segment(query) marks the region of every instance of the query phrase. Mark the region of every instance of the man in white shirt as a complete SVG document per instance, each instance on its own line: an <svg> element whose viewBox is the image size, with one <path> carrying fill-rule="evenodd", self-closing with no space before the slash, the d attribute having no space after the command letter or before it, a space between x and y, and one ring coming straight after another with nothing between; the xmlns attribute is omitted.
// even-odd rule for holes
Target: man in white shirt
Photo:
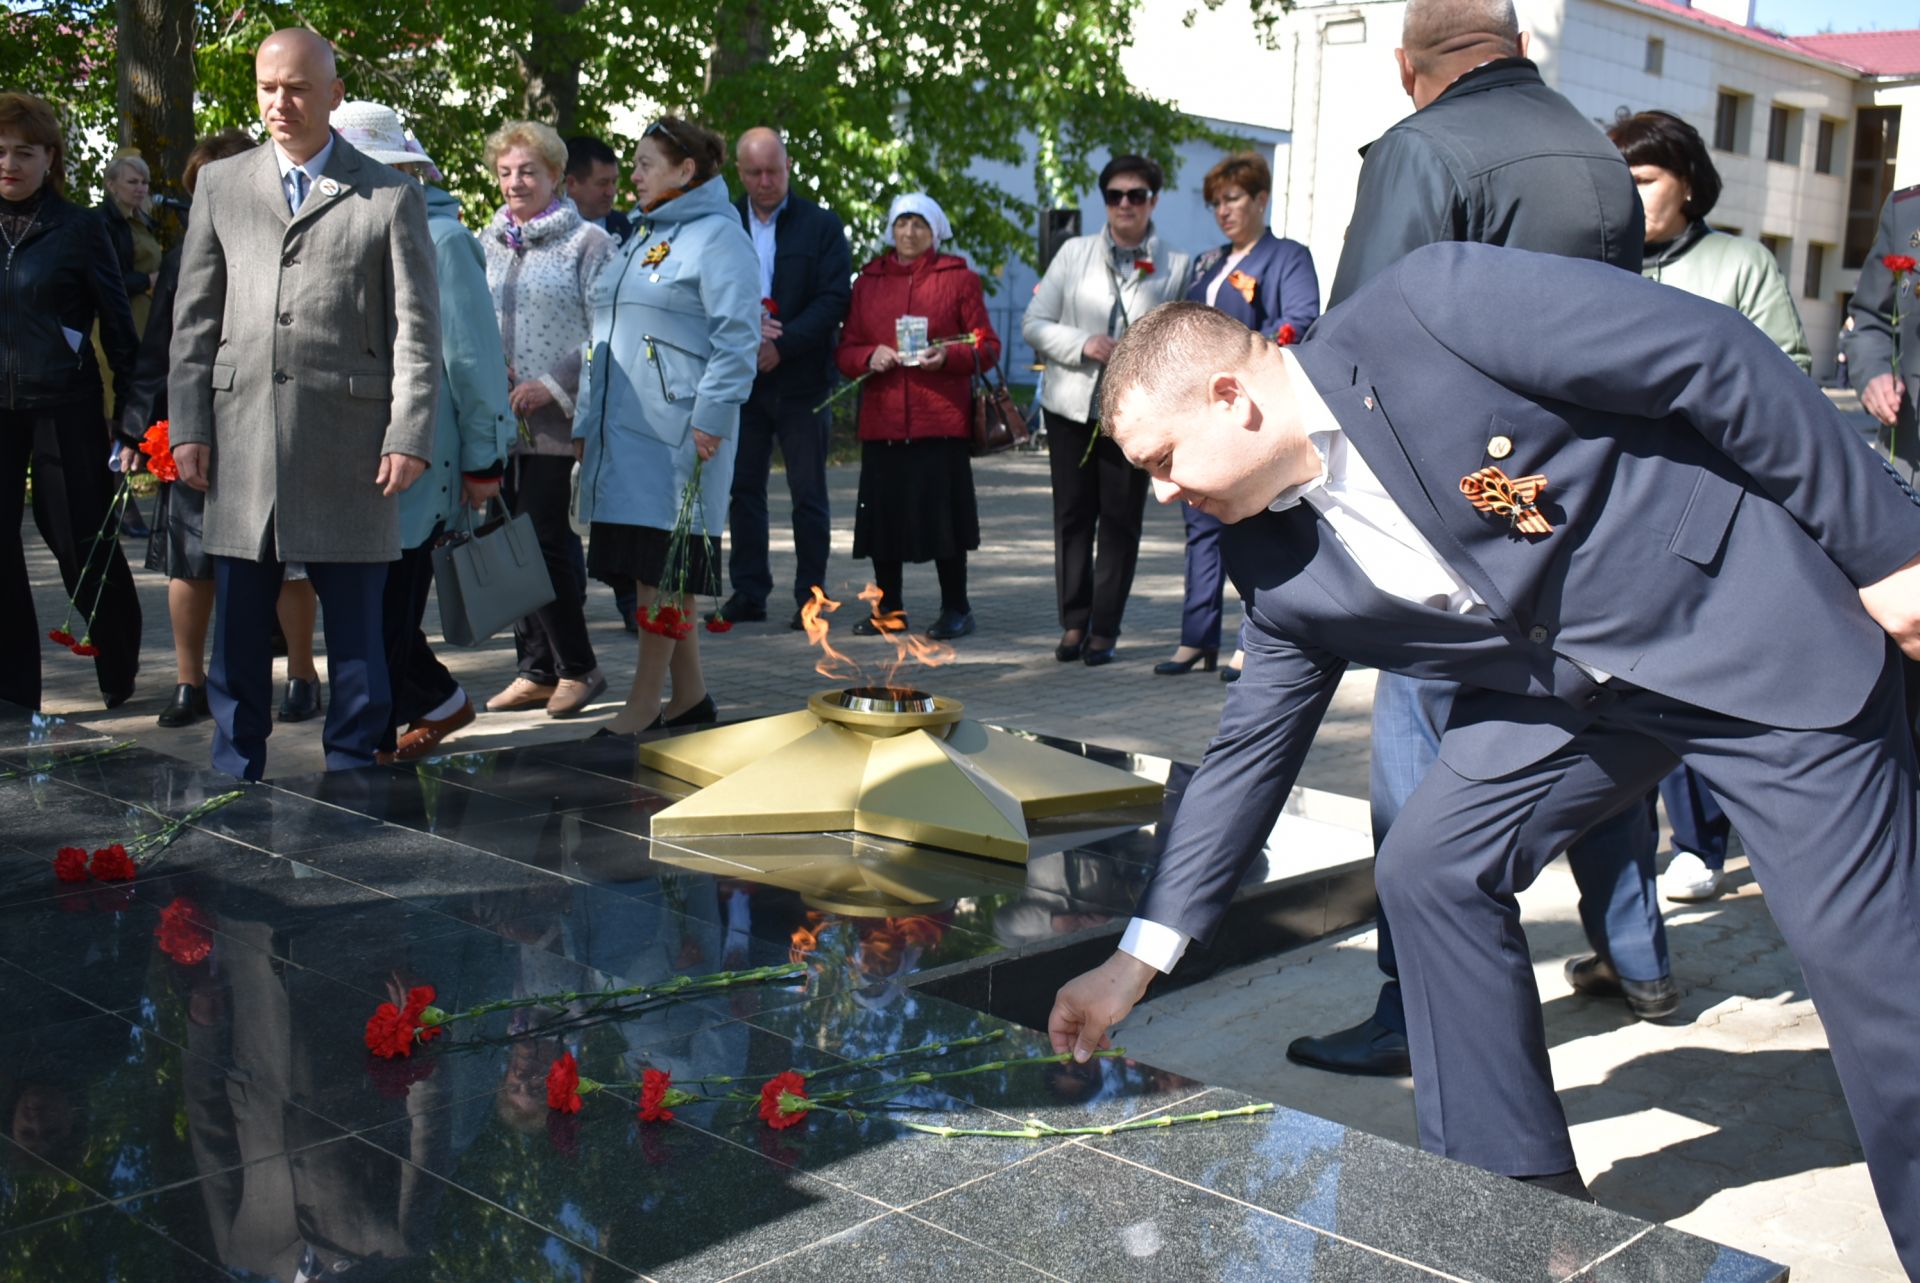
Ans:
<svg viewBox="0 0 1920 1283"><path fill-rule="evenodd" d="M1276 819L1347 662L1459 684L1438 756L1379 849L1377 888L1396 924L1422 1147L1576 1197L1587 1197L1552 1081L1537 988L1515 897L1593 824L1637 802L1679 760L1701 772L1750 841L1756 875L1819 1006L1880 1201L1907 1269L1920 1273L1920 1077L1920 988L1886 981L1920 964L1920 782L1892 646L1920 655L1920 496L1841 425L1831 404L1765 336L1733 312L1596 262L1453 242L1413 250L1320 319L1303 344L1281 350L1211 308L1171 303L1136 323L1108 363L1108 430L1165 502L1185 501L1225 521L1227 562L1248 600L1245 673L1187 790L1120 952L1060 990L1048 1026L1056 1050L1087 1056L1193 939L1213 932ZM1756 639L1734 663L1699 637Z"/></svg>

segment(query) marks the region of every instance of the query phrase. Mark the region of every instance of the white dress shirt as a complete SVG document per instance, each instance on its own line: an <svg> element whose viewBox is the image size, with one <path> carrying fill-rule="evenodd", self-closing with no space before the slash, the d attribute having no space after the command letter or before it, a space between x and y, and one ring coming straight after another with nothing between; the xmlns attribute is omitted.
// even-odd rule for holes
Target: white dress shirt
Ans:
<svg viewBox="0 0 1920 1283"><path fill-rule="evenodd" d="M276 141L274 148L280 171L283 189L291 212L296 213L304 198L310 196L313 188L319 181L334 144L335 136L330 130L327 141L320 151L303 163L296 163L289 158ZM302 195L296 185L294 174L296 170L304 172L307 179L306 192Z"/></svg>
<svg viewBox="0 0 1920 1283"><path fill-rule="evenodd" d="M1373 585L1391 596L1457 613L1484 613L1488 607L1471 588L1438 554L1408 518L1346 436L1339 423L1290 351L1281 349L1307 438L1321 459L1320 476L1283 491L1268 507L1280 512L1304 502L1313 508ZM1171 970L1184 952L1191 937L1176 929L1135 917L1124 933L1119 948L1165 973ZM1604 683L1607 675L1580 664L1590 676Z"/></svg>
<svg viewBox="0 0 1920 1283"><path fill-rule="evenodd" d="M749 229L760 268L761 298L772 298L775 265L777 221L791 197L783 197L782 201L766 219L762 219L750 200L747 205Z"/></svg>

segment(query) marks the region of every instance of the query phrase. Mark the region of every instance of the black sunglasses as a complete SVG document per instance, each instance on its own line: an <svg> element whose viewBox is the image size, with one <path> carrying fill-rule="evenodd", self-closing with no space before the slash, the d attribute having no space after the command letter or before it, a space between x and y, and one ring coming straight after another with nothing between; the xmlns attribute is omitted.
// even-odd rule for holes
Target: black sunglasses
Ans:
<svg viewBox="0 0 1920 1283"><path fill-rule="evenodd" d="M1105 204L1111 208L1125 203L1140 206L1147 204L1154 194L1151 188L1106 188L1103 193Z"/></svg>
<svg viewBox="0 0 1920 1283"><path fill-rule="evenodd" d="M691 155L692 151L678 134L663 121L654 121L643 131L642 138L650 137L656 134L664 135L678 150L685 154Z"/></svg>

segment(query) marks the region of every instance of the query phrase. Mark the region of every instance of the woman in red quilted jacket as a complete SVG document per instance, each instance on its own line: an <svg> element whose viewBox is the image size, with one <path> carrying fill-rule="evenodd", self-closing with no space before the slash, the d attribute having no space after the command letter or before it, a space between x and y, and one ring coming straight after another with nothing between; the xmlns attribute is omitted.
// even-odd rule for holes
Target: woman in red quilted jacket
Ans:
<svg viewBox="0 0 1920 1283"><path fill-rule="evenodd" d="M942 640L971 634L976 628L966 593L966 552L979 547L979 524L969 455L973 372L996 364L1001 346L985 310L980 280L964 258L937 250L952 234L944 213L930 197L916 193L897 197L888 214L893 248L867 263L856 279L836 361L848 379L871 373L862 388L858 425L862 458L852 556L871 558L881 597L873 615L853 626L863 636L906 627L902 594L904 562L935 561L941 590L941 613L927 635ZM927 339L951 339L903 360L896 324L902 317L925 318Z"/></svg>

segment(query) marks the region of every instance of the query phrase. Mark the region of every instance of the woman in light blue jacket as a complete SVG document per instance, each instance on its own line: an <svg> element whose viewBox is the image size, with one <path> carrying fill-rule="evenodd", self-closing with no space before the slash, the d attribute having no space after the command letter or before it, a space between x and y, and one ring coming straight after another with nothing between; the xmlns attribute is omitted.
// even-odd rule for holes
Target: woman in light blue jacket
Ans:
<svg viewBox="0 0 1920 1283"><path fill-rule="evenodd" d="M624 577L637 581L643 616L664 588L681 594L659 605L678 607L682 620L697 620L694 598L717 585L721 536L728 508L739 409L752 390L759 344L759 262L719 174L725 152L718 134L670 115L649 125L636 149L632 177L642 213L633 233L591 286L592 347L577 406L572 439L581 462L580 517L592 523L588 570L596 578ZM607 729L620 735L660 726L690 726L716 721L717 710L705 687L694 632L678 639L643 629L629 701ZM701 481L683 571L666 564L671 532L697 460ZM670 674L672 695L663 706L661 693Z"/></svg>

